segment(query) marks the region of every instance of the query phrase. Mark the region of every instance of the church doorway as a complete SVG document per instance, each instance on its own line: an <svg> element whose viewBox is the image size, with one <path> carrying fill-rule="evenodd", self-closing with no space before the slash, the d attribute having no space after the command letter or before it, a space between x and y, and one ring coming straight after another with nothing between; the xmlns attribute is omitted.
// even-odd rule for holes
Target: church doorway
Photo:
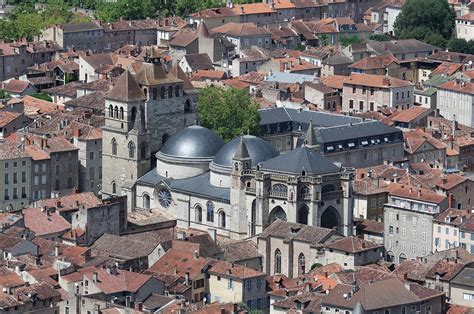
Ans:
<svg viewBox="0 0 474 314"><path fill-rule="evenodd" d="M329 206L323 213L321 216L321 227L327 228L331 229L335 227L338 228L340 224L340 219L339 214L335 208L331 206Z"/></svg>
<svg viewBox="0 0 474 314"><path fill-rule="evenodd" d="M308 223L308 217L309 211L308 207L304 204L299 208L298 212L297 221L298 223L307 225Z"/></svg>

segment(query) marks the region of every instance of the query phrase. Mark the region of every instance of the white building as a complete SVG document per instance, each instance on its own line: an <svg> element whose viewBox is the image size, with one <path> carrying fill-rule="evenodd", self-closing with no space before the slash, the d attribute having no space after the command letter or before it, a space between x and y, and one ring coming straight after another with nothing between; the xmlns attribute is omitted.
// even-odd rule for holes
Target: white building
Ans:
<svg viewBox="0 0 474 314"><path fill-rule="evenodd" d="M452 80L438 86L437 99L437 108L439 111L440 115L447 119L455 119L457 122L469 127L474 127L474 83L456 80Z"/></svg>
<svg viewBox="0 0 474 314"><path fill-rule="evenodd" d="M466 41L473 40L474 40L474 13L470 13L456 18L456 37L460 39L465 39Z"/></svg>

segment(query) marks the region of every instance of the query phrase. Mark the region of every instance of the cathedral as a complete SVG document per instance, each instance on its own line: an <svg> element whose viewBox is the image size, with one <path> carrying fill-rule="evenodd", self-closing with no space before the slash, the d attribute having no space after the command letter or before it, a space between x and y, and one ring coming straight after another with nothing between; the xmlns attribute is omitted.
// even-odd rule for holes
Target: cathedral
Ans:
<svg viewBox="0 0 474 314"><path fill-rule="evenodd" d="M107 115L103 133L103 196L126 195L129 210L160 210L176 218L178 226L216 232L221 236L237 239L250 237L259 234L276 219L335 229L347 236L352 231L353 185L354 170L335 164L318 152L314 129L311 122L302 145L281 155L265 139L250 135L240 136L226 143L211 130L197 125L184 126L184 120L168 129L161 124L166 120L184 116L184 107L172 109L170 98L180 98L174 101L175 106L185 105L182 92L182 80L175 78L164 80L165 74L152 65L134 75L127 70L123 73L106 99ZM177 84L169 88L161 89L160 84ZM152 167L152 155L156 156L156 167ZM155 154L155 147L161 148Z"/></svg>

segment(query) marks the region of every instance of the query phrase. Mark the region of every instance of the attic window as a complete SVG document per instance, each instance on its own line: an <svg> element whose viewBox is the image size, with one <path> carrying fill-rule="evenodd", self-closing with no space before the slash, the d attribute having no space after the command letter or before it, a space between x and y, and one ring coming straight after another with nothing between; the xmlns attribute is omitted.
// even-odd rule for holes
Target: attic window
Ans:
<svg viewBox="0 0 474 314"><path fill-rule="evenodd" d="M349 142L348 145L349 148L351 148L355 147L355 143L351 142Z"/></svg>
<svg viewBox="0 0 474 314"><path fill-rule="evenodd" d="M368 145L368 141L367 140L363 140L362 142L361 140L361 144L365 146Z"/></svg>
<svg viewBox="0 0 474 314"><path fill-rule="evenodd" d="M337 147L340 151L341 150L343 149L343 145L342 144L338 144Z"/></svg>
<svg viewBox="0 0 474 314"><path fill-rule="evenodd" d="M334 150L334 147L332 146L327 146L327 150L330 151Z"/></svg>
<svg viewBox="0 0 474 314"><path fill-rule="evenodd" d="M385 137L384 140L387 144L389 142L389 138L387 137Z"/></svg>

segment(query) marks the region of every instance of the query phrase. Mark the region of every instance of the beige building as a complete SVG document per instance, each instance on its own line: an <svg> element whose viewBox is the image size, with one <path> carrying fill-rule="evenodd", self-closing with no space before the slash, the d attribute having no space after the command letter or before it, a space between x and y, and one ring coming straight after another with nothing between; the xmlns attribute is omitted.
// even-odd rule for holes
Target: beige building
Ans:
<svg viewBox="0 0 474 314"><path fill-rule="evenodd" d="M400 109L406 109L412 107L414 100L413 96L414 92L414 85L407 81L385 76L377 75L353 73L343 82L342 109L343 112L359 112L374 111L386 107Z"/></svg>
<svg viewBox="0 0 474 314"><path fill-rule="evenodd" d="M471 266L467 266L459 273L455 276L451 282L450 291L451 303L458 305L466 306L470 307L474 307L474 269L471 264Z"/></svg>
<svg viewBox="0 0 474 314"><path fill-rule="evenodd" d="M263 270L267 275L282 274L292 278L307 272L314 263L325 263L323 244L327 243L333 240L342 238L335 230L287 222L282 220L276 220L273 224L266 228L257 238L258 249L263 255Z"/></svg>
<svg viewBox="0 0 474 314"><path fill-rule="evenodd" d="M461 247L465 249L472 254L474 254L474 215L471 215L461 224L460 229L460 239Z"/></svg>
<svg viewBox="0 0 474 314"><path fill-rule="evenodd" d="M362 266L371 263L375 263L383 258L384 249L383 244L377 243L359 238L360 237L351 236L336 240L326 245L325 244L324 260L325 260L324 264L336 263L340 265L345 269L353 269L357 266Z"/></svg>
<svg viewBox="0 0 474 314"><path fill-rule="evenodd" d="M461 224L465 221L469 214L469 210L464 210L452 208L449 208L442 212L433 219L433 245L432 252L440 251L458 247L460 246L460 232L459 228Z"/></svg>
<svg viewBox="0 0 474 314"><path fill-rule="evenodd" d="M454 120L459 123L469 127L474 127L474 83L457 80L452 80L438 86L437 99L437 109L439 110L439 114L445 118L450 120Z"/></svg>
<svg viewBox="0 0 474 314"><path fill-rule="evenodd" d="M474 13L470 13L456 18L456 37L459 39L465 39L466 41L473 40L474 40Z"/></svg>
<svg viewBox="0 0 474 314"><path fill-rule="evenodd" d="M208 271L209 277L209 290L211 302L232 303L245 303L250 310L263 310L269 307L267 302L265 273L239 265L232 264L224 261L216 261Z"/></svg>

